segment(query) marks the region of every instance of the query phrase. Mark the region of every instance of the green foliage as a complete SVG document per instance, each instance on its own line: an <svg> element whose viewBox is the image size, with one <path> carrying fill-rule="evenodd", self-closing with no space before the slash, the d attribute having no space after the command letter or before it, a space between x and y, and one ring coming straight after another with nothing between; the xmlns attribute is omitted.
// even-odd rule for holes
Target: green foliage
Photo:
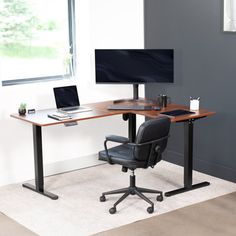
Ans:
<svg viewBox="0 0 236 236"><path fill-rule="evenodd" d="M0 56L2 56L14 58L46 58L50 59L51 58L55 58L58 56L58 52L56 48L43 46L30 46L32 47L27 46L17 43L13 43L5 45L0 45Z"/></svg>
<svg viewBox="0 0 236 236"><path fill-rule="evenodd" d="M26 109L27 104L25 103L21 103L19 107L19 109L23 109L21 110Z"/></svg>
<svg viewBox="0 0 236 236"><path fill-rule="evenodd" d="M51 20L47 22L47 30L52 31L56 29L57 27L55 21L54 21Z"/></svg>
<svg viewBox="0 0 236 236"><path fill-rule="evenodd" d="M57 28L56 22L52 20L51 20L47 22L42 24L43 23L39 23L37 26L37 30L41 30L50 31L56 30Z"/></svg>
<svg viewBox="0 0 236 236"><path fill-rule="evenodd" d="M23 46L28 45L31 40L38 35L38 31L52 31L57 28L56 23L52 20L48 21L45 23L41 23L39 19L35 16L33 14L26 0L0 0L0 54L3 55L15 57L44 57L48 53L46 58L51 57L55 57L55 49L47 47L39 46Z"/></svg>
<svg viewBox="0 0 236 236"><path fill-rule="evenodd" d="M13 43L17 41L22 41L33 38L33 31L38 23L38 21L37 17L33 16L32 12L31 12L30 8L25 0L2 0L1 5L2 3L0 14L0 33L1 39L5 44L9 44Z"/></svg>

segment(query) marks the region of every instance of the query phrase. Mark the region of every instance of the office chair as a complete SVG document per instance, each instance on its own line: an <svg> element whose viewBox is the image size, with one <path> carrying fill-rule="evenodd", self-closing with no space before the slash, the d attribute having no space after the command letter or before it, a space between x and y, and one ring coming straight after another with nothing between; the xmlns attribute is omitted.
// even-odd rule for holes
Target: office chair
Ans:
<svg viewBox="0 0 236 236"><path fill-rule="evenodd" d="M167 145L167 141L169 136L170 120L168 117L160 117L160 118L149 120L145 122L140 126L134 143L131 143L128 138L123 137L114 135L107 136L104 143L105 150L99 152L99 160L107 161L110 164L118 164L122 166L122 171L126 172L131 169L130 181L130 185L129 187L102 193L100 200L102 202L106 201L106 195L117 194L124 193L108 212L113 215L116 211L116 206L122 201L129 195L137 195L151 205L151 206L147 208L147 213L153 213L154 209L154 203L147 198L143 193L154 193L158 194L156 201L163 201L163 194L161 191L137 187L135 183L135 177L134 170L138 168L143 168L154 167L162 158L162 154L165 149ZM120 143L121 145L108 149L107 144L108 141Z"/></svg>

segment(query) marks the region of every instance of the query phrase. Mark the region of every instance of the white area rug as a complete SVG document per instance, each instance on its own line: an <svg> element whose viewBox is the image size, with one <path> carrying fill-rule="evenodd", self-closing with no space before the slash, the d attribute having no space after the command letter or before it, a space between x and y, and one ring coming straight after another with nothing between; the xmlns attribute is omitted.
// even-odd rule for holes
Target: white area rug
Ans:
<svg viewBox="0 0 236 236"><path fill-rule="evenodd" d="M155 212L149 215L146 211L148 204L136 196L130 196L117 207L117 213L113 215L109 214L108 210L120 195L108 196L106 202L100 202L99 198L102 192L128 186L129 178L129 173L122 173L120 166L107 164L49 177L45 179L45 189L59 195L59 199L55 201L24 188L19 184L5 186L0 188L0 211L1 211L18 222L36 233L43 236L82 236L89 235L116 227L159 214L219 196L225 194L236 191L236 184L196 172L194 172L194 182L208 181L212 182L210 186L167 198L161 203L155 201L156 196L152 194L146 194L150 199L155 202ZM141 170L136 170L137 181L137 185L142 187L158 189L165 192L182 186L183 168L163 161L153 169Z"/></svg>

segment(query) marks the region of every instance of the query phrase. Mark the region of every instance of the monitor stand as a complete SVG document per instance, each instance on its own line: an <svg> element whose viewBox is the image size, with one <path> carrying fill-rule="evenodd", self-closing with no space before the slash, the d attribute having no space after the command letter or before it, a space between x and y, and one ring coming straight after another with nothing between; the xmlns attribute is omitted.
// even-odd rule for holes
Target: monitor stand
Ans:
<svg viewBox="0 0 236 236"><path fill-rule="evenodd" d="M124 99L114 100L113 102L114 104L126 102L133 102L151 104L156 103L152 100L148 100L141 98L139 98L138 91L139 84L133 84L133 98L128 99Z"/></svg>

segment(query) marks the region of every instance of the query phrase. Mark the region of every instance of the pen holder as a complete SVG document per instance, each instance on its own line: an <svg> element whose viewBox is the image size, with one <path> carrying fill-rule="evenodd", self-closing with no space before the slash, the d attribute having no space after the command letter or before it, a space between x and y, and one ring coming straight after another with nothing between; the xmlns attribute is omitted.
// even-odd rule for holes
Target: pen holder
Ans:
<svg viewBox="0 0 236 236"><path fill-rule="evenodd" d="M190 110L199 110L199 108L200 100L198 99L190 99Z"/></svg>

